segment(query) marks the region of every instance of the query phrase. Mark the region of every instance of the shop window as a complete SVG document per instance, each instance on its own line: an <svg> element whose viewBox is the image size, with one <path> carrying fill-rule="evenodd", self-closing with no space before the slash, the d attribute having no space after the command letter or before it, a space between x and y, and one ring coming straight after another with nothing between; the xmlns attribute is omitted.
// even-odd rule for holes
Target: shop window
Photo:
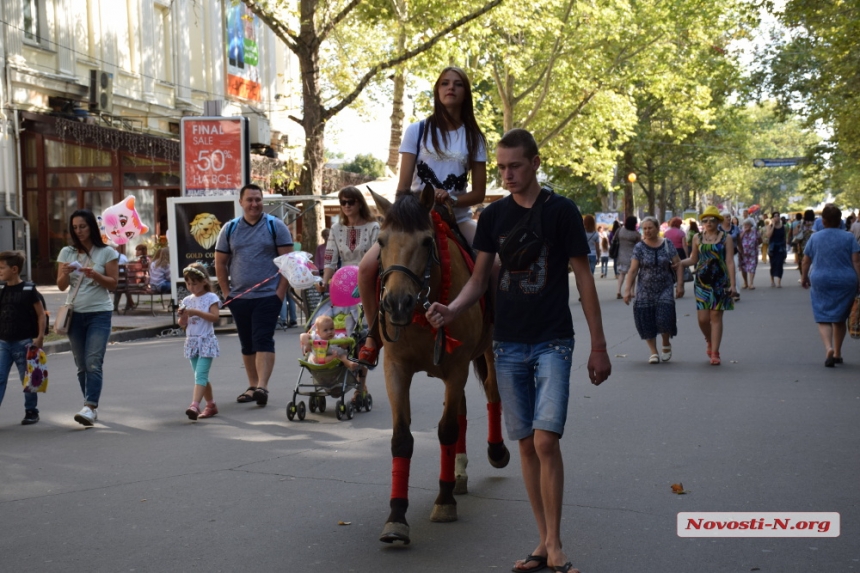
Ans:
<svg viewBox="0 0 860 573"><path fill-rule="evenodd" d="M47 186L57 188L84 187L98 187L113 188L113 178L111 173L101 173L81 172L79 173L48 173L46 177Z"/></svg>
<svg viewBox="0 0 860 573"><path fill-rule="evenodd" d="M46 139L45 144L46 164L47 168L58 167L110 167L112 163L112 152L54 140Z"/></svg>
<svg viewBox="0 0 860 573"><path fill-rule="evenodd" d="M77 191L50 191L48 195L49 255L52 261L56 259L61 249L65 246L71 244L70 237L68 233L69 219L71 215L77 208Z"/></svg>
<svg viewBox="0 0 860 573"><path fill-rule="evenodd" d="M34 173L24 175L24 187L27 189L38 189L38 174Z"/></svg>
<svg viewBox="0 0 860 573"><path fill-rule="evenodd" d="M37 148L36 139L31 136L25 136L22 140L23 158L22 156L23 167L28 168L37 168Z"/></svg>
<svg viewBox="0 0 860 573"><path fill-rule="evenodd" d="M113 197L113 191L106 191L102 192L94 191L86 191L84 194L84 208L91 210L97 217L100 216L103 211L115 204Z"/></svg>
<svg viewBox="0 0 860 573"><path fill-rule="evenodd" d="M130 187L164 187L179 186L180 180L178 173L168 172L137 172L135 173L125 173L123 176L123 186L127 188Z"/></svg>
<svg viewBox="0 0 860 573"><path fill-rule="evenodd" d="M126 154L122 156L122 165L129 167L139 167L162 166L169 166L169 162L166 160L155 158L136 156Z"/></svg>
<svg viewBox="0 0 860 573"><path fill-rule="evenodd" d="M31 263L34 268L38 266L41 258L38 247L38 243L40 234L38 200L39 195L37 191L32 191L25 194L25 215L30 227L30 251L32 259Z"/></svg>

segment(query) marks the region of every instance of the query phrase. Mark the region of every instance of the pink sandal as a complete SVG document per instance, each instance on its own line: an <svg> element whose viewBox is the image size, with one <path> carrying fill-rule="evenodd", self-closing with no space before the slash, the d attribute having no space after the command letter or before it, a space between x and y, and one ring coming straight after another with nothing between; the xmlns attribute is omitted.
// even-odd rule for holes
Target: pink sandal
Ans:
<svg viewBox="0 0 860 573"><path fill-rule="evenodd" d="M714 352L710 353L710 357L711 355L710 364L713 365L719 365L721 364L721 360L719 352Z"/></svg>

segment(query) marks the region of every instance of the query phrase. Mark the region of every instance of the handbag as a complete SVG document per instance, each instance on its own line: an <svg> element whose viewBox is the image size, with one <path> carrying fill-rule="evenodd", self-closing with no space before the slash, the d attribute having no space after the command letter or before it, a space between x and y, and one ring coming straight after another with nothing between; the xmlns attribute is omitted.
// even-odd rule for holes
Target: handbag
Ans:
<svg viewBox="0 0 860 573"><path fill-rule="evenodd" d="M549 188L542 188L534 205L508 234L498 253L503 269L516 272L524 271L530 269L533 263L537 260L546 244L543 237L542 228L542 211L543 205L549 198L552 192Z"/></svg>
<svg viewBox="0 0 860 573"><path fill-rule="evenodd" d="M620 247L620 242L619 235L620 229L618 229L613 237L613 239L610 245L609 252L609 257L613 259L617 259Z"/></svg>
<svg viewBox="0 0 860 573"><path fill-rule="evenodd" d="M854 300L848 322L848 328L851 338L856 339L860 339L860 294Z"/></svg>
<svg viewBox="0 0 860 573"><path fill-rule="evenodd" d="M59 307L57 313L55 320L54 330L56 334L64 335L68 334L69 329L73 313L73 302L84 280L82 276L70 297L67 303Z"/></svg>

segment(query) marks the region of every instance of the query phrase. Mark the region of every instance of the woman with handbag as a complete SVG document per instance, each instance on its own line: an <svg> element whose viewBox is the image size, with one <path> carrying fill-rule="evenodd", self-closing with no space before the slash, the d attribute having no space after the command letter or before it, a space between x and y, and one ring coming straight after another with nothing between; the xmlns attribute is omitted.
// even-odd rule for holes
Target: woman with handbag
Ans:
<svg viewBox="0 0 860 573"><path fill-rule="evenodd" d="M801 271L803 289L811 289L811 300L814 318L826 351L825 367L843 363L842 346L847 330L846 323L860 284L860 247L851 234L839 229L841 218L841 210L832 204L826 204L822 212L823 229L811 235L806 241Z"/></svg>
<svg viewBox="0 0 860 573"><path fill-rule="evenodd" d="M712 366L721 364L720 349L723 330L723 311L733 310L733 296L736 292L734 258L734 244L731 236L718 226L723 217L715 206L710 206L703 213L700 219L703 224L703 232L694 237L692 255L679 263L683 266L696 265L694 288L696 301L698 325L705 337L707 345L706 352Z"/></svg>
<svg viewBox="0 0 860 573"><path fill-rule="evenodd" d="M654 364L671 359L672 353L670 338L677 335L675 299L683 297L684 285L678 250L670 239L659 237L659 222L652 215L641 220L640 229L644 239L634 246L628 275L629 279L624 294L624 302L629 305L635 284L634 320L636 328L641 338L645 340L650 350L649 364ZM658 333L662 339L662 348L659 354L656 340Z"/></svg>
<svg viewBox="0 0 860 573"><path fill-rule="evenodd" d="M109 336L111 332L111 318L113 307L109 291L116 288L118 280L118 252L103 243L95 217L91 211L84 209L72 212L69 224L72 245L63 248L58 257L57 286L61 292L73 287L55 323L62 328L60 316L63 312L71 312L70 320L61 321L67 325L67 331L77 369L78 377L85 402L80 412L75 415L75 421L85 426L92 426L97 419L97 410L103 383L103 361Z"/></svg>

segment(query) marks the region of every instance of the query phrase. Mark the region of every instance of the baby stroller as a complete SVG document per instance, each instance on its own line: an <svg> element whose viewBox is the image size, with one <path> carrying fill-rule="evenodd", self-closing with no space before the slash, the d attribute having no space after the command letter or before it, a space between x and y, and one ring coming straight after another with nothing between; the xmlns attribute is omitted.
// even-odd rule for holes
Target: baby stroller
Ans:
<svg viewBox="0 0 860 573"><path fill-rule="evenodd" d="M326 410L326 396L336 399L336 415L338 420L352 419L356 410L370 412L372 408L372 397L369 392L357 399L355 405L346 399L346 394L351 390L358 389L361 385L355 372L350 370L339 360L334 360L325 364L315 364L303 358L299 358L300 369L292 400L286 407L287 418L292 422L296 416L300 420L304 420L306 413L305 403L297 398L301 396L309 396L308 407L312 413L318 411L323 414ZM363 318L363 311L359 305L356 319L348 332L349 336L330 340L328 344L337 344L346 349L349 357L356 358L358 343L366 334ZM334 308L327 296L320 303L307 322L309 331L318 316L325 314L331 315Z"/></svg>

